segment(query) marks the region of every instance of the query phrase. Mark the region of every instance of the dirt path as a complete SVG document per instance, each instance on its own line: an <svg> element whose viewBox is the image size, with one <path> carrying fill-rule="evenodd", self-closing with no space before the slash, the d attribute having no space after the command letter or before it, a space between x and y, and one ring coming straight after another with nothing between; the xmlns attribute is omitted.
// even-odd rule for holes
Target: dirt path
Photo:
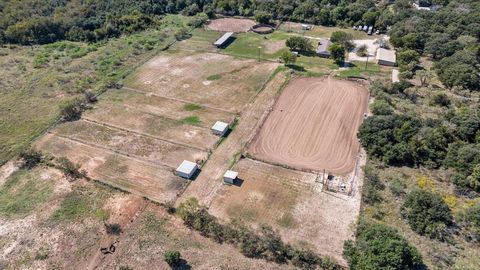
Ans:
<svg viewBox="0 0 480 270"><path fill-rule="evenodd" d="M356 136L357 130L363 119L363 115L366 111L368 92L366 88L355 82L329 78L297 78L291 81L285 89L249 150L256 158L277 164L284 164L297 169L320 171L342 175L347 174L353 171L359 147L359 143Z"/></svg>
<svg viewBox="0 0 480 270"><path fill-rule="evenodd" d="M263 119L267 114L267 110L274 104L279 91L286 79L285 73L280 72L270 81L266 85L262 92L260 92L254 101L246 106L240 117L239 124L224 142L220 144L203 167L199 177L192 182L185 191L179 201L191 197L197 197L202 204L210 205L214 197L217 190L222 186L223 182L222 177L224 173L234 163L235 155L239 154L253 136Z"/></svg>
<svg viewBox="0 0 480 270"><path fill-rule="evenodd" d="M10 160L10 161L6 163L2 166L0 168L0 186L2 186L11 174L12 174L19 169L18 165L16 163L18 162L14 160Z"/></svg>

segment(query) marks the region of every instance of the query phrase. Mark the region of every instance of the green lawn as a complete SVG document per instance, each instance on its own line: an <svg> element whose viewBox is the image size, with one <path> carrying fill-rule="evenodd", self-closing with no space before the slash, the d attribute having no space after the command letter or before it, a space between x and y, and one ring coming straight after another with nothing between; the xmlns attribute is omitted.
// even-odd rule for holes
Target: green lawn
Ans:
<svg viewBox="0 0 480 270"><path fill-rule="evenodd" d="M362 77L367 78L370 76L376 75L382 72L381 67L381 66L375 63L371 63L369 62L366 66L366 62L354 61L353 64L354 66L344 70L338 72L339 77Z"/></svg>
<svg viewBox="0 0 480 270"><path fill-rule="evenodd" d="M308 36L320 38L330 38L331 34L336 31L343 31L352 35L354 39L374 39L380 37L375 35L368 35L363 31L356 31L350 28L331 27L314 25L313 29L305 31L301 30L299 26L290 26L289 23L283 23L278 29L290 33L294 33L303 35Z"/></svg>

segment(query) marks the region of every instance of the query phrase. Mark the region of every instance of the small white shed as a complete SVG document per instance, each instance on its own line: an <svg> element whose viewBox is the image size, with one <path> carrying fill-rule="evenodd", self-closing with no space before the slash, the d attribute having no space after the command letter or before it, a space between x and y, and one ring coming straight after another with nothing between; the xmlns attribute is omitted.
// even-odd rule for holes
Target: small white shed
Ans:
<svg viewBox="0 0 480 270"><path fill-rule="evenodd" d="M218 121L213 125L212 130L213 134L223 137L226 133L228 131L229 127L228 123L223 122L219 121Z"/></svg>
<svg viewBox="0 0 480 270"><path fill-rule="evenodd" d="M189 179L195 174L198 169L198 165L196 163L185 160L184 160L176 170L176 174L181 177L188 179Z"/></svg>
<svg viewBox="0 0 480 270"><path fill-rule="evenodd" d="M224 175L224 182L230 184L234 184L234 182L238 175L238 172L233 171L229 170L227 170Z"/></svg>

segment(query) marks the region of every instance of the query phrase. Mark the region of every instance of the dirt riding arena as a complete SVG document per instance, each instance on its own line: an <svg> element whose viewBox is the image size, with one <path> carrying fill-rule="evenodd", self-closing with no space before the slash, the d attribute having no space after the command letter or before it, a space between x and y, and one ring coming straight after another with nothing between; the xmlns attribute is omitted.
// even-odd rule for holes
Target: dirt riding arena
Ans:
<svg viewBox="0 0 480 270"><path fill-rule="evenodd" d="M316 174L287 169L246 158L239 161L232 170L239 172L240 180L234 185L224 185L219 191L208 211L224 220L240 219L253 226L258 226L262 224L269 224L279 231L283 239L292 244L303 246L316 251L320 254L333 257L342 264L346 263L342 257L343 245L344 241L353 237L352 225L355 221L358 215L360 207L360 193L350 196L337 193L325 192L321 182Z"/></svg>
<svg viewBox="0 0 480 270"><path fill-rule="evenodd" d="M227 32L246 32L248 31L256 24L255 21L248 19L225 18L219 18L221 19L216 19L209 22L207 26L208 29L216 31Z"/></svg>
<svg viewBox="0 0 480 270"><path fill-rule="evenodd" d="M293 168L321 172L325 171L336 175L343 175L351 173L354 169L359 149L359 143L356 137L357 130L363 119L363 115L367 109L368 90L354 81L338 80L329 77L327 78L297 78L292 80L281 95L259 133L250 146L249 151L255 158L275 164L282 164Z"/></svg>

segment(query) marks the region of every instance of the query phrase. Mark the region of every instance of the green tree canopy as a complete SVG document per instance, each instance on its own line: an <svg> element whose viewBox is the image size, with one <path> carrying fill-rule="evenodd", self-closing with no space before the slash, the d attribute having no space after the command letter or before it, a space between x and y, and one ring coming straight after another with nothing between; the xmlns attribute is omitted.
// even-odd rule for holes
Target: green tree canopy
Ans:
<svg viewBox="0 0 480 270"><path fill-rule="evenodd" d="M329 48L329 52L330 50L331 57L337 64L338 65L342 65L345 60L345 47L342 45L337 43L333 43Z"/></svg>
<svg viewBox="0 0 480 270"><path fill-rule="evenodd" d="M292 50L304 52L310 52L313 50L313 46L310 40L310 39L299 36L292 36L286 40L286 46L290 48Z"/></svg>
<svg viewBox="0 0 480 270"><path fill-rule="evenodd" d="M376 223L368 223L364 220L360 220L357 226L356 237L355 241L349 240L345 242L343 253L347 260L351 270L393 270L422 269L423 264L421 256L417 249L411 245L394 229L385 225Z"/></svg>
<svg viewBox="0 0 480 270"><path fill-rule="evenodd" d="M420 235L426 235L432 238L443 240L447 237L447 227L451 225L453 221L450 209L440 196L432 192L418 189L413 191L408 194L404 203L401 208L401 214L407 221L412 229Z"/></svg>

